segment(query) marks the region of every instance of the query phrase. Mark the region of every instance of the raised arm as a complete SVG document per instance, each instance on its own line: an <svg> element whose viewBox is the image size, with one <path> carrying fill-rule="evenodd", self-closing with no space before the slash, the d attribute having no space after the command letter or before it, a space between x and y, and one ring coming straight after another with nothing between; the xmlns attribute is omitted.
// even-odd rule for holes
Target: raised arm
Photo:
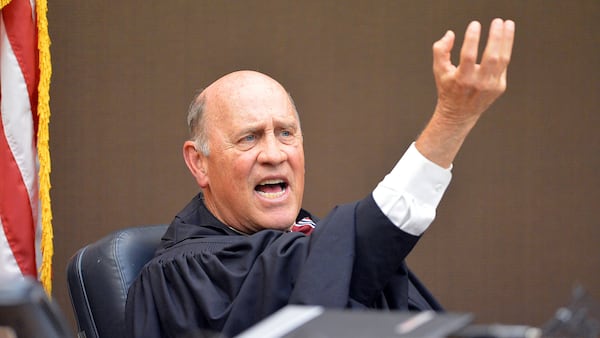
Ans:
<svg viewBox="0 0 600 338"><path fill-rule="evenodd" d="M438 95L437 105L430 121L416 141L416 148L428 159L445 168L450 166L468 134L486 109L506 90L507 68L510 60L514 38L515 26L514 22L509 20L494 19L490 27L488 41L480 63L477 63L479 42L481 33L481 24L475 21L468 25L460 55L459 66L453 65L451 61L451 53L455 40L455 34L450 30L438 41L433 44L433 69Z"/></svg>

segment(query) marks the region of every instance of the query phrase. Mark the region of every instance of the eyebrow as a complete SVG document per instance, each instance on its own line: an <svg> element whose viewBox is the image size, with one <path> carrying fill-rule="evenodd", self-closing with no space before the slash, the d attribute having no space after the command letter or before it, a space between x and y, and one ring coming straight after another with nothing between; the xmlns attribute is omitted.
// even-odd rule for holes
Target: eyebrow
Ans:
<svg viewBox="0 0 600 338"><path fill-rule="evenodd" d="M299 124L297 120L289 118L291 119L280 120L282 119L275 119L273 124L275 129L279 129L281 128L286 129L290 129L299 130ZM260 130L264 129L264 122L259 122L255 123L251 123L234 134L238 136L244 135L250 133L255 133Z"/></svg>
<svg viewBox="0 0 600 338"><path fill-rule="evenodd" d="M295 118L291 117L287 118L281 119L274 119L274 123L275 127L281 126L285 128L294 128L298 129L299 125L299 121Z"/></svg>

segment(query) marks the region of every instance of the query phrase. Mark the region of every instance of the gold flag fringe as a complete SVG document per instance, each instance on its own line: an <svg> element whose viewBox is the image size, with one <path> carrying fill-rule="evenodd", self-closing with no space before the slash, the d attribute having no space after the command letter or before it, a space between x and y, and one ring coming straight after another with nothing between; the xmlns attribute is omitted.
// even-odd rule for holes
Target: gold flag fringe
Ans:
<svg viewBox="0 0 600 338"><path fill-rule="evenodd" d="M42 261L39 270L39 279L48 295L51 296L52 290L52 272L53 240L52 215L50 196L50 190L51 186L50 179L51 165L49 147L49 125L50 117L49 96L50 80L52 71L50 53L50 39L48 31L47 10L47 0L36 0L36 12L38 35L38 42L40 78L38 86L38 107L37 111L39 120L38 125L37 148L40 166L39 173L39 195L41 206L42 229L41 244Z"/></svg>

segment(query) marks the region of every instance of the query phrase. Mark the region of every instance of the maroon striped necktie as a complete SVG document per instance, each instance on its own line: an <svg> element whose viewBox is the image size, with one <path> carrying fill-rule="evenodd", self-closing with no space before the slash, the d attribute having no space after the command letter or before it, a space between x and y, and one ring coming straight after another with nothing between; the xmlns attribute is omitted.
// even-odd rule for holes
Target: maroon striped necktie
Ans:
<svg viewBox="0 0 600 338"><path fill-rule="evenodd" d="M308 235L313 231L315 227L315 223L312 219L308 217L305 217L295 223L291 228L290 231L295 232L301 232L307 235Z"/></svg>

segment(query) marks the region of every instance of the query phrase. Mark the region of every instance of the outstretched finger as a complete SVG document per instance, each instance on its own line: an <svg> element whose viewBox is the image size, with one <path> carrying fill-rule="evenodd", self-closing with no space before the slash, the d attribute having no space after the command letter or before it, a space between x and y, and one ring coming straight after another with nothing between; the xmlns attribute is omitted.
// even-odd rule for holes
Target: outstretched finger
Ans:
<svg viewBox="0 0 600 338"><path fill-rule="evenodd" d="M508 65L511 58L513 43L514 43L515 29L515 24L512 20L508 20L504 22L504 41L502 51L502 56Z"/></svg>
<svg viewBox="0 0 600 338"><path fill-rule="evenodd" d="M433 67L434 73L438 74L445 73L448 69L452 67L451 60L451 51L453 47L455 37L453 31L447 31L445 35L441 39L434 43L433 48Z"/></svg>
<svg viewBox="0 0 600 338"><path fill-rule="evenodd" d="M505 35L504 23L502 19L494 19L490 26L489 34L487 44L482 57L481 64L482 71L485 73L496 74L501 73L505 67L504 55L505 41L506 40Z"/></svg>
<svg viewBox="0 0 600 338"><path fill-rule="evenodd" d="M459 71L465 75L469 75L474 71L477 60L480 35L481 30L481 26L479 22L473 20L468 26L466 30L462 48L461 49L460 58Z"/></svg>

